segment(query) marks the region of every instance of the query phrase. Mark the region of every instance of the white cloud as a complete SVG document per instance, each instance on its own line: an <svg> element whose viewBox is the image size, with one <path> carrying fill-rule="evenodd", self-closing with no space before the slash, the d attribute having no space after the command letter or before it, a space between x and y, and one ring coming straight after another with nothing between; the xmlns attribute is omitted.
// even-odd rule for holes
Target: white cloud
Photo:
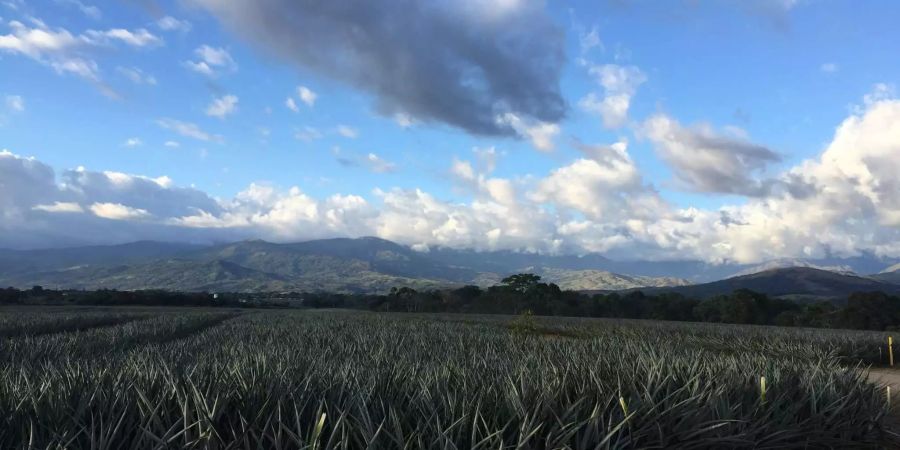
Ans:
<svg viewBox="0 0 900 450"><path fill-rule="evenodd" d="M143 144L142 140L136 137L134 137L127 139L123 144L124 146L129 147L137 147L143 145Z"/></svg>
<svg viewBox="0 0 900 450"><path fill-rule="evenodd" d="M70 73L91 81L99 83L100 82L99 71L99 66L93 61L77 58L71 58L63 60L50 62L51 67L58 73Z"/></svg>
<svg viewBox="0 0 900 450"><path fill-rule="evenodd" d="M578 145L587 157L579 159L569 165L555 170L547 177L539 182L531 195L534 200L541 203L548 203L573 209L596 221L610 222L637 217L654 217L662 213L665 209L662 201L657 198L655 191L643 185L638 171L627 151L627 142L618 142L610 146L598 146Z"/></svg>
<svg viewBox="0 0 900 450"><path fill-rule="evenodd" d="M10 21L8 24L13 34L0 35L0 48L7 51L20 53L32 58L37 59L44 55L56 52L63 52L79 45L82 41L65 29L52 30L44 26L38 26L34 28L30 28L18 21Z"/></svg>
<svg viewBox="0 0 900 450"><path fill-rule="evenodd" d="M299 109L296 103L292 97L288 97L285 101L285 106L289 109L294 112L298 112L300 110Z"/></svg>
<svg viewBox="0 0 900 450"><path fill-rule="evenodd" d="M53 30L40 23L35 28L31 28L17 21L8 22L12 34L0 35L0 51L20 54L53 68L58 73L72 73L92 81L98 81L99 77L96 63L79 55L80 49L87 44L84 38L76 36L64 29L60 28Z"/></svg>
<svg viewBox="0 0 900 450"><path fill-rule="evenodd" d="M203 141L224 142L223 136L211 134L203 130L197 125L193 123L185 122L169 118L164 118L157 120L157 124L163 128L174 132L180 135Z"/></svg>
<svg viewBox="0 0 900 450"><path fill-rule="evenodd" d="M133 220L145 218L151 215L146 210L132 207L116 203L94 203L89 208L93 214L99 217L112 220Z"/></svg>
<svg viewBox="0 0 900 450"><path fill-rule="evenodd" d="M163 45L164 41L143 28L132 31L120 28L105 30L106 31L88 30L85 34L88 41L97 44L104 44L113 41L118 41L134 47L151 47Z"/></svg>
<svg viewBox="0 0 900 450"><path fill-rule="evenodd" d="M825 63L820 66L820 70L825 73L834 73L838 71L839 70L839 66L835 63Z"/></svg>
<svg viewBox="0 0 900 450"><path fill-rule="evenodd" d="M52 29L38 19L30 19L35 27L30 27L18 21L7 22L12 33L0 36L0 52L22 55L50 68L60 74L72 74L91 82L100 92L109 97L118 98L120 96L102 81L100 74L100 67L93 58L99 52L93 51L99 46L105 46L117 42L121 42L133 47L149 47L162 45L163 41L145 29L129 30L120 28L103 31L89 30L82 34L76 35L63 28Z"/></svg>
<svg viewBox="0 0 900 450"><path fill-rule="evenodd" d="M225 49L219 48L214 48L207 45L203 45L195 50L195 54L210 65L225 67L235 64L229 53Z"/></svg>
<svg viewBox="0 0 900 450"><path fill-rule="evenodd" d="M308 107L313 107L317 99L317 94L308 88L304 86L299 86L297 89L298 96Z"/></svg>
<svg viewBox="0 0 900 450"><path fill-rule="evenodd" d="M156 85L157 81L155 77L146 73L140 69L135 67L126 67L118 66L116 69L117 73L131 81L132 83L137 84Z"/></svg>
<svg viewBox="0 0 900 450"><path fill-rule="evenodd" d="M190 31L192 27L191 23L186 20L180 20L171 16L165 16L157 21L156 24L158 28L164 31L169 31L186 32Z"/></svg>
<svg viewBox="0 0 900 450"><path fill-rule="evenodd" d="M788 170L779 177L782 187L766 198L752 199L742 205L721 208L731 219L725 222L713 211L694 210L690 212L691 221L670 225L674 236L681 238L678 244L689 254L709 261L734 260L741 262L756 262L784 257L857 256L864 250L885 257L900 257L900 190L900 182L896 176L900 169L900 103L899 99L881 99L868 104L842 122L825 150L818 158L807 160ZM664 232L660 223L649 229L655 234Z"/></svg>
<svg viewBox="0 0 900 450"><path fill-rule="evenodd" d="M554 150L555 146L554 140L561 130L558 125L551 123L532 121L527 121L512 113L507 113L498 117L497 121L511 127L517 134L530 140L533 147L540 151L547 152Z"/></svg>
<svg viewBox="0 0 900 450"><path fill-rule="evenodd" d="M414 125L415 121L410 115L403 113L396 113L393 117L395 123L402 128L408 128Z"/></svg>
<svg viewBox="0 0 900 450"><path fill-rule="evenodd" d="M769 183L756 177L768 164L780 161L780 156L766 147L749 142L744 132L732 132L730 136L718 133L708 124L699 124L692 127L684 127L665 114L656 114L645 121L641 128L641 134L653 142L659 155L669 164L682 187L699 192L737 194L752 196L763 196L768 194Z"/></svg>
<svg viewBox="0 0 900 450"><path fill-rule="evenodd" d="M16 113L25 112L25 102L22 96L16 95L7 95L5 98L6 109L11 112Z"/></svg>
<svg viewBox="0 0 900 450"><path fill-rule="evenodd" d="M527 208L514 204L501 204L486 197L467 204L443 201L419 189L411 190L396 189L389 191L378 191L383 207L372 221L375 228L375 235L420 247L440 246L482 249L519 249L531 251L554 251L557 245L554 218L539 208ZM496 189L495 195L503 197L502 189Z"/></svg>
<svg viewBox="0 0 900 450"><path fill-rule="evenodd" d="M476 174L471 164L467 161L458 160L454 160L451 166L451 173L462 180L467 181L472 181L476 180Z"/></svg>
<svg viewBox="0 0 900 450"><path fill-rule="evenodd" d="M589 73L596 77L597 82L605 90L602 99L597 93L590 93L579 101L579 106L586 111L600 114L604 127L613 129L622 127L627 121L632 99L636 93L638 87L646 81L646 77L641 70L633 66L622 66L614 64L598 65L589 67Z"/></svg>
<svg viewBox="0 0 900 450"><path fill-rule="evenodd" d="M454 159L450 169L450 173L466 186L475 192L477 197L484 201L495 202L500 205L511 206L516 204L517 200L517 193L512 181L500 178L493 178L486 176L490 173L477 171L472 167L471 162Z"/></svg>
<svg viewBox="0 0 900 450"><path fill-rule="evenodd" d="M342 136L351 139L355 139L359 136L359 132L356 129L346 125L339 125L335 131Z"/></svg>
<svg viewBox="0 0 900 450"><path fill-rule="evenodd" d="M212 77L218 76L221 72L237 70L237 65L228 51L222 48L217 48L207 45L203 45L194 50L195 56L199 59L196 61L186 61L185 65L191 70L204 75Z"/></svg>
<svg viewBox="0 0 900 450"><path fill-rule="evenodd" d="M164 143L164 146L168 148L176 148L180 147L180 143L176 141L173 141L169 140Z"/></svg>
<svg viewBox="0 0 900 450"><path fill-rule="evenodd" d="M232 114L237 110L237 105L239 101L238 97L234 95L224 95L224 96L214 99L205 111L206 115L223 119Z"/></svg>
<svg viewBox="0 0 900 450"><path fill-rule="evenodd" d="M63 202L57 201L51 204L43 204L32 207L33 210L55 213L82 213L84 211L80 204L73 202Z"/></svg>

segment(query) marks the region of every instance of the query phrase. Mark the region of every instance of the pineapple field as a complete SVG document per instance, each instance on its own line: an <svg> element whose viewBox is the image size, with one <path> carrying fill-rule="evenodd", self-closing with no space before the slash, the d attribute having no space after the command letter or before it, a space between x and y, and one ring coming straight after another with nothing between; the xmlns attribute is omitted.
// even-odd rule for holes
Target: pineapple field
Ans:
<svg viewBox="0 0 900 450"><path fill-rule="evenodd" d="M886 365L886 333L598 319L350 312L344 311L99 308L15 309L0 309L0 448L196 449L434 449L815 448L884 448L898 445L886 389L866 380L869 365Z"/></svg>

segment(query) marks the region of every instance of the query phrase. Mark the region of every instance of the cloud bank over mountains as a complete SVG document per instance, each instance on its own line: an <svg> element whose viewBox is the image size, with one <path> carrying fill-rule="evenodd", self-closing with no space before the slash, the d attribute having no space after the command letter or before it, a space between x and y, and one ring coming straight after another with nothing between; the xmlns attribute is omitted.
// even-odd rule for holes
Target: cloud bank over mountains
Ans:
<svg viewBox="0 0 900 450"><path fill-rule="evenodd" d="M644 132L670 164L676 177L699 191L744 193L746 202L717 209L680 208L666 201L631 159L626 141L605 145L576 144L583 156L539 176L504 178L494 175L497 153L492 149L478 150L476 161L456 160L449 169L457 185L471 193L469 202L449 202L421 189L376 188L372 201L350 192L315 199L298 187L283 189L254 183L230 199L219 199L197 189L179 186L166 176L152 177L77 168L59 172L39 161L4 150L0 154L0 247L22 247L85 243L108 243L147 239L205 242L257 237L281 242L336 236L374 235L424 249L437 246L483 249L512 249L547 252L598 252L633 258L752 262L784 257L850 256L865 250L883 256L900 256L900 99L870 98L840 124L822 154L772 176L755 173L778 156L744 138L727 137L705 127L686 127L665 116L654 116L643 123ZM716 170L710 173L687 163L705 157Z"/></svg>

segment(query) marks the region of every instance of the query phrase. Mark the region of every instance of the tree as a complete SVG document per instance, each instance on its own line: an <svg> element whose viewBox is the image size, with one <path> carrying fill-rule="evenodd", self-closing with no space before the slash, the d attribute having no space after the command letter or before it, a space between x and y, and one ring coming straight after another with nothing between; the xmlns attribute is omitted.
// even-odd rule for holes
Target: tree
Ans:
<svg viewBox="0 0 900 450"><path fill-rule="evenodd" d="M479 297L482 293L481 288L475 285L468 285L458 288L452 291L453 295L457 297L465 303L471 302L473 300Z"/></svg>
<svg viewBox="0 0 900 450"><path fill-rule="evenodd" d="M851 294L842 315L843 325L849 328L875 330L884 330L889 326L896 324L900 315L900 300L895 297L891 297L882 292L861 292Z"/></svg>
<svg viewBox="0 0 900 450"><path fill-rule="evenodd" d="M823 328L830 328L836 326L835 321L839 318L837 313L839 311L836 305L828 300L815 303L803 306L799 314L795 319L794 324L796 326Z"/></svg>
<svg viewBox="0 0 900 450"><path fill-rule="evenodd" d="M404 287L399 288L393 287L390 292L389 296L392 303L397 304L400 309L405 309L407 312L418 311L418 292L412 288Z"/></svg>
<svg viewBox="0 0 900 450"><path fill-rule="evenodd" d="M534 274L513 274L501 280L501 283L507 287L520 293L524 293L532 289L540 283L541 277Z"/></svg>

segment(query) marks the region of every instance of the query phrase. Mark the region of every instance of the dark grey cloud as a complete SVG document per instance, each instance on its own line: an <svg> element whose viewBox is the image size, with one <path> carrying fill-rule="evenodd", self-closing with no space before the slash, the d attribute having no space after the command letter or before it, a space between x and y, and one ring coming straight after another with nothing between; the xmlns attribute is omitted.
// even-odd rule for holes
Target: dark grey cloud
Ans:
<svg viewBox="0 0 900 450"><path fill-rule="evenodd" d="M576 138L573 140L572 145L587 157L608 168L614 168L618 165L631 163L626 153L618 151L610 146L604 145L588 144L583 142Z"/></svg>
<svg viewBox="0 0 900 450"><path fill-rule="evenodd" d="M781 156L767 147L750 142L741 135L742 130L732 129L730 135L717 133L708 125L702 124L691 127L683 126L673 119L663 114L658 114L645 121L641 131L642 135L653 142L659 155L667 162L674 174L677 181L684 187L697 192L735 194L756 197L761 197L769 195L776 181L760 176L769 164L781 162Z"/></svg>
<svg viewBox="0 0 900 450"><path fill-rule="evenodd" d="M719 211L720 216L719 223L724 226L730 226L734 225L743 226L749 225L748 222L743 221L732 216L729 212L724 210Z"/></svg>
<svg viewBox="0 0 900 450"><path fill-rule="evenodd" d="M800 200L809 198L820 193L821 189L798 173L788 173L775 183L773 192L777 192L781 191L785 192L792 197Z"/></svg>
<svg viewBox="0 0 900 450"><path fill-rule="evenodd" d="M24 248L120 242L148 239L204 242L224 237L231 238L238 234L228 230L197 230L168 224L170 218L197 214L201 211L211 214L221 214L222 206L207 194L197 189L174 186L167 178L150 178L114 172L98 172L81 169L63 171L58 181L55 169L38 160L19 156L0 149L0 248ZM145 215L137 220L114 220L98 215L92 208L98 205L116 205L121 208L143 211Z"/></svg>
<svg viewBox="0 0 900 450"><path fill-rule="evenodd" d="M0 222L4 219L9 220L9 218L23 209L28 209L34 204L51 200L55 197L57 189L52 168L34 159L18 157L10 152L0 149Z"/></svg>
<svg viewBox="0 0 900 450"><path fill-rule="evenodd" d="M361 154L354 152L347 152L338 147L332 148L332 153L338 163L344 167L362 167L374 173L390 173L397 171L397 165L373 153Z"/></svg>
<svg viewBox="0 0 900 450"><path fill-rule="evenodd" d="M84 170L68 170L61 175L65 188L63 192L68 198L85 204L100 203L114 203L147 211L152 216L164 218L185 216L195 214L199 210L214 214L221 213L221 206L206 193L196 189L174 186L166 178L156 179L112 172L96 172Z"/></svg>
<svg viewBox="0 0 900 450"><path fill-rule="evenodd" d="M517 132L507 123L497 120L499 115L510 113L544 122L557 122L565 116L566 105L559 88L560 71L565 60L563 31L550 19L541 0L526 0L502 2L401 0L388 2L361 0L331 1L309 0L191 0L196 4L208 10L236 33L281 59L288 61L299 68L350 84L373 95L377 112L386 115L403 113L421 122L441 122L481 135L513 135Z"/></svg>

